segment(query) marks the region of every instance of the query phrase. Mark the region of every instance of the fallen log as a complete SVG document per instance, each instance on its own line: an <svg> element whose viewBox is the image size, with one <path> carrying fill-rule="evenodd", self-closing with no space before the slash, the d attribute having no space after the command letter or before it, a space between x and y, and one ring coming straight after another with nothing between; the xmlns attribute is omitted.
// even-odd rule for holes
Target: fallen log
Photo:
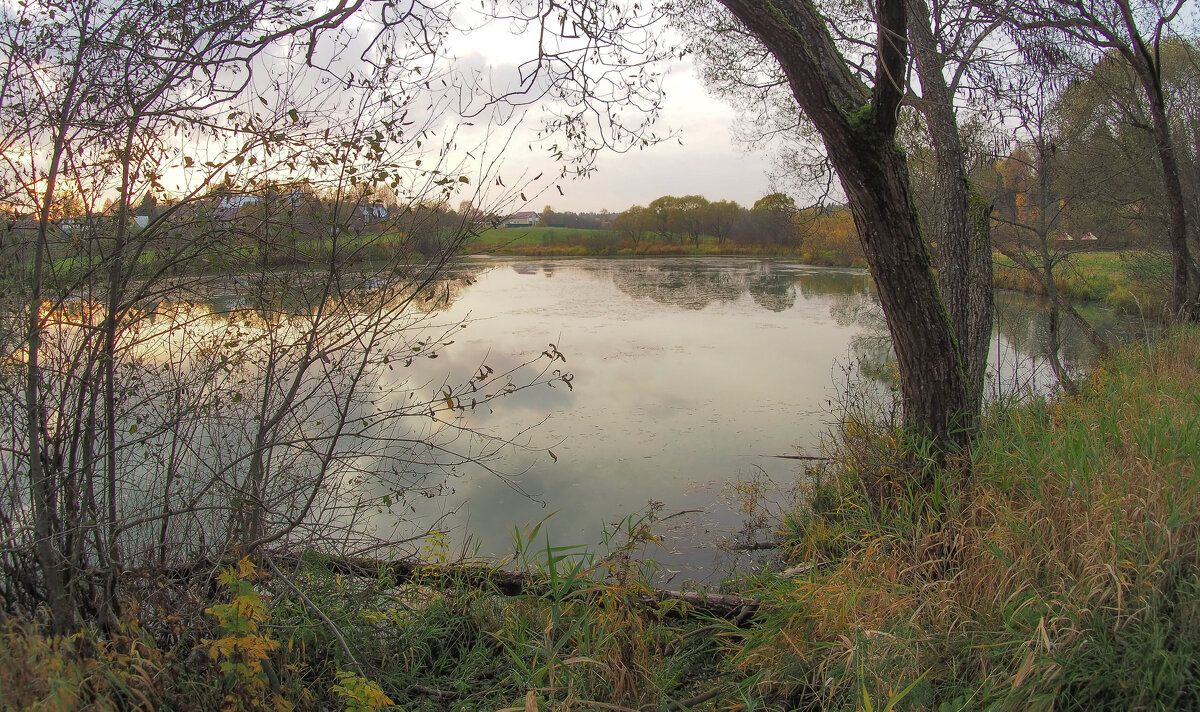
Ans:
<svg viewBox="0 0 1200 712"><path fill-rule="evenodd" d="M390 561L365 557L323 557L321 563L332 571L344 575L369 578L377 578L384 574L396 585L413 582L435 587L465 586L508 596L546 596L552 593L549 578L538 573L509 571L474 562L438 564L407 560ZM638 598L642 604L655 609L664 608L664 604L675 601L686 604L690 610L728 619L747 618L761 606L757 599L727 594L659 589L653 589L639 594ZM275 560L281 563L286 560L292 568L300 563L300 558L292 555L286 557L275 555ZM584 588L597 585L595 581L583 580L578 582ZM679 607L666 606L668 612L679 612Z"/></svg>
<svg viewBox="0 0 1200 712"><path fill-rule="evenodd" d="M366 557L299 554L288 552L265 552L258 557L266 559L279 569L295 571L316 564L342 576L377 580L385 577L391 585L413 584L438 588L467 587L506 596L524 596L547 597L554 594L550 579L540 573L511 571L479 562L431 563L406 559L389 560ZM758 599L728 594L658 589L641 591L635 598L639 604L671 616L699 613L730 620L739 625L745 625L762 604ZM204 579L211 588L219 571L236 563L236 559L220 560L205 558L170 568L136 572L155 578L163 576L176 581ZM598 587L602 582L585 578L572 582L576 591Z"/></svg>

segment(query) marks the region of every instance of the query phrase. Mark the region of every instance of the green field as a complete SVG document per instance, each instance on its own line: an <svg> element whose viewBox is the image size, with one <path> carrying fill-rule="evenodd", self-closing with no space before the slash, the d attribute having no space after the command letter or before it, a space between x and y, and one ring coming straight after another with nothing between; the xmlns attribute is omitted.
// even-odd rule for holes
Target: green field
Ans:
<svg viewBox="0 0 1200 712"><path fill-rule="evenodd" d="M1159 314L1165 306L1164 299L1167 293L1169 258L1165 253L1078 252L1070 255L1066 260L1055 266L1056 286L1066 297L1074 300L1102 302L1114 308L1148 314ZM1034 293L1045 293L1039 282L1031 275L1008 258L997 254L995 258L994 282L997 288Z"/></svg>
<svg viewBox="0 0 1200 712"><path fill-rule="evenodd" d="M546 227L520 227L518 228L491 228L480 233L469 245L476 246L488 246L498 248L528 246L547 246L559 244L579 244L593 237L615 237L615 232L604 230Z"/></svg>

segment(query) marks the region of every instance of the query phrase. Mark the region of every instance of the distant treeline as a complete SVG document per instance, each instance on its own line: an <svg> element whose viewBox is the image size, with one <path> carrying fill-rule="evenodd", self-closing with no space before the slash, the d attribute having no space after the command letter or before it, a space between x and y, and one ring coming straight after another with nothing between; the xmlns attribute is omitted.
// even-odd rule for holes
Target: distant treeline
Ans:
<svg viewBox="0 0 1200 712"><path fill-rule="evenodd" d="M647 243L715 248L719 251L765 250L795 255L806 262L823 265L862 265L863 258L851 215L845 206L836 205L800 209L790 196L776 191L761 198L748 208L733 201L710 201L699 195L659 197L645 206L636 205L612 218L611 228L622 242L631 244L636 250Z"/></svg>

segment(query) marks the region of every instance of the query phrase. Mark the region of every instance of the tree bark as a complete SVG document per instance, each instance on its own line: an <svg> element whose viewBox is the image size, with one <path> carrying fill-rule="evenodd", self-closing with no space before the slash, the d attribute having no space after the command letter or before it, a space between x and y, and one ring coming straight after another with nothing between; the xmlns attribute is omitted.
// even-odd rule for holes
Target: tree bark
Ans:
<svg viewBox="0 0 1200 712"><path fill-rule="evenodd" d="M964 426L974 430L981 410L994 310L990 224L991 207L970 185L967 175L965 154L954 110L954 99L945 79L946 59L940 52L930 24L930 10L925 0L910 0L909 37L921 85L922 99L920 103L936 156L935 199L937 210L926 218L925 224L941 258L938 272L939 284L962 355L967 403Z"/></svg>
<svg viewBox="0 0 1200 712"><path fill-rule="evenodd" d="M930 255L923 238L910 194L907 159L894 140L908 56L906 0L878 0L877 65L873 88L869 88L852 74L826 28L825 20L809 0L722 0L723 4L758 38L780 64L798 105L817 128L846 193L870 269L877 286L899 365L905 424L918 435L931 439L938 451L965 446L974 419L968 399L965 373L950 320L933 274Z"/></svg>
<svg viewBox="0 0 1200 712"><path fill-rule="evenodd" d="M45 276L52 206L62 163L68 151L69 133L79 107L77 102L86 43L81 43L76 49L74 67L54 120L54 140L50 163L44 177L45 185L34 250L25 341L27 350L24 387L27 452L36 554L50 605L52 629L59 634L75 625L74 606L67 588L67 559L55 543L58 534L54 477L57 469L48 448L43 447L45 416L42 399L40 358L42 339L43 280ZM84 15L85 26L91 20L89 12Z"/></svg>

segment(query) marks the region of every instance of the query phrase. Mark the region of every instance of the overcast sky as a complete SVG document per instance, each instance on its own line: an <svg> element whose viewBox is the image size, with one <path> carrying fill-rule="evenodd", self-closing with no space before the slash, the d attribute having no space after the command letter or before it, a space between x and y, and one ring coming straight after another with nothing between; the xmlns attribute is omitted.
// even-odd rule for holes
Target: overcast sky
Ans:
<svg viewBox="0 0 1200 712"><path fill-rule="evenodd" d="M536 205L538 210L547 202L557 211L596 212L603 208L617 213L635 204L645 205L659 196L699 194L710 200L734 200L747 207L769 192L769 157L760 153L746 153L733 141L732 124L736 117L735 110L710 96L696 77L691 63L675 64L667 79L664 109L658 125L660 132L677 131L679 140L671 139L645 149L622 154L604 154L597 160L597 169L590 177L563 183L563 197L555 191L545 194L546 200Z"/></svg>
<svg viewBox="0 0 1200 712"><path fill-rule="evenodd" d="M737 115L734 109L710 96L697 77L690 59L673 61L665 76L663 109L654 130L659 135L673 134L671 138L648 148L621 154L611 152L600 155L589 178L560 180L555 186L544 180L526 193L526 204L510 206L509 210L539 210L548 204L558 211L597 212L603 209L618 213L636 204L645 205L659 196L699 194L710 200L733 200L748 206L770 191L770 159L764 153L748 153L735 143L732 127ZM469 33L449 40L460 71L485 73L500 85L514 80L517 65L537 54L529 37L510 35L504 23L484 21ZM537 163L538 151L524 150L539 122L540 110L529 109L522 134L513 140L502 164L502 175L557 175L562 165L548 159Z"/></svg>

